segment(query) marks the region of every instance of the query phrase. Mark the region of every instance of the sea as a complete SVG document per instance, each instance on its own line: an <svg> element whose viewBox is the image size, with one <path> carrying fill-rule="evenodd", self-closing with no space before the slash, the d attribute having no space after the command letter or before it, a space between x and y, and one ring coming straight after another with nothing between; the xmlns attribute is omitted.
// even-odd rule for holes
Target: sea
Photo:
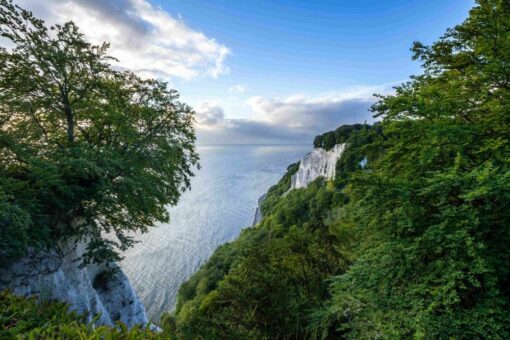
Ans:
<svg viewBox="0 0 510 340"><path fill-rule="evenodd" d="M163 312L174 311L177 292L181 284L191 277L207 260L219 246L235 239L243 229L251 226L253 220L258 198L280 179L285 172L288 165L299 160L312 149L312 145L211 145L198 147L201 169L196 171L191 181L191 189L185 192L176 206L168 207L171 221L149 229L147 233L135 236L140 242L124 253L124 259L121 266L144 305L150 320L157 324Z"/></svg>

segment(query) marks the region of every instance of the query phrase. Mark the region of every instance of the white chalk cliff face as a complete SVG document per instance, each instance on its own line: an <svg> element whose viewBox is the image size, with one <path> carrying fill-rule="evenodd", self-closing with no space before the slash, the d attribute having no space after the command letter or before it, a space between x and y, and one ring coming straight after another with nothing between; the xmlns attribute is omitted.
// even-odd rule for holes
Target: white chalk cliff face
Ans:
<svg viewBox="0 0 510 340"><path fill-rule="evenodd" d="M319 177L323 177L327 179L334 179L337 160L339 159L345 149L346 144L338 144L328 151L322 148L316 148L301 160L298 171L291 177L291 189L295 189L307 187L309 183L310 183Z"/></svg>
<svg viewBox="0 0 510 340"><path fill-rule="evenodd" d="M336 164L345 149L346 144L336 144L332 149L327 151L322 148L316 148L300 160L299 169L291 178L291 186L289 190L308 187L306 186L319 177L323 177L327 179L333 179L336 171ZM261 205L267 195L265 194L259 198L252 226L255 226L262 220L263 216L261 209ZM361 162L365 162L363 164L359 163L364 167L366 164L366 158Z"/></svg>
<svg viewBox="0 0 510 340"><path fill-rule="evenodd" d="M265 199L267 195L268 194L263 194L258 200L258 205L255 212L254 219L252 223L252 226L255 226L262 220L263 216L261 207L262 203Z"/></svg>
<svg viewBox="0 0 510 340"><path fill-rule="evenodd" d="M76 245L67 242L56 249L45 251L39 251L29 250L26 256L17 260L5 268L0 268L0 290L8 288L15 294L26 296L36 296L43 300L56 300L63 301L69 304L71 309L81 313L86 313L89 321L97 314L102 314L97 324L112 325L117 321L121 321L129 327L139 324L145 326L148 322L144 307L141 303L124 273L119 269L114 276L105 275L106 265L91 264L83 268L79 267L79 260L85 250L85 244L81 243ZM109 266L117 266L115 263Z"/></svg>

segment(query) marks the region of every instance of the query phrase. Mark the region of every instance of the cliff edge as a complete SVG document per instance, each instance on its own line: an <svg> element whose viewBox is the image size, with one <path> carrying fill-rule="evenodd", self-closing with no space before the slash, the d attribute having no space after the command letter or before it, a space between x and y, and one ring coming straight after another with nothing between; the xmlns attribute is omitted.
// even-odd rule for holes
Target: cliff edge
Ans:
<svg viewBox="0 0 510 340"><path fill-rule="evenodd" d="M319 177L323 177L327 179L332 179L335 175L336 164L345 149L346 145L345 143L341 144L336 144L330 151L323 148L316 148L311 152L301 159L299 169L291 178L291 189L305 188L310 183Z"/></svg>
<svg viewBox="0 0 510 340"><path fill-rule="evenodd" d="M306 188L309 184L319 177L323 177L326 179L332 179L335 177L336 169L336 164L346 147L346 143L334 145L329 151L321 147L316 147L299 161L299 167L295 173L290 178L290 187L287 192L293 189ZM259 197L257 207L255 211L252 227L257 225L263 218L263 215L261 207L263 202L267 197L267 193ZM366 163L366 158L363 164L359 163L363 167Z"/></svg>
<svg viewBox="0 0 510 340"><path fill-rule="evenodd" d="M86 244L82 243L74 244L69 242L60 245L50 250L38 251L30 249L25 256L0 269L0 290L9 289L16 295L29 296L36 296L42 300L56 300L68 303L71 309L81 314L86 314L89 321L100 314L97 324L104 325L112 325L118 320L130 327L138 324L143 326L147 325L148 321L144 307L138 298L129 281L116 263L110 263L109 268L104 264L92 264L80 268L80 258L84 253ZM108 274L112 268L115 269L113 274Z"/></svg>

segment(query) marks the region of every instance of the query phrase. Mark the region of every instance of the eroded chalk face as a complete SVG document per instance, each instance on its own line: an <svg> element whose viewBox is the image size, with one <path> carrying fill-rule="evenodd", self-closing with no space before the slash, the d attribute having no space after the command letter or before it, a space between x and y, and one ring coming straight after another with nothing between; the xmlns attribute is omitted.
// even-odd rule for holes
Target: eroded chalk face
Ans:
<svg viewBox="0 0 510 340"><path fill-rule="evenodd" d="M330 150L326 150L322 148L316 148L302 159L298 171L291 177L291 189L303 188L319 177L323 177L327 179L333 179L335 175L336 164L345 149L346 144L337 144Z"/></svg>
<svg viewBox="0 0 510 340"><path fill-rule="evenodd" d="M138 324L144 326L149 322L144 308L126 276L115 263L105 264L91 264L80 268L80 259L86 248L86 243L65 242L50 250L41 250L29 249L24 257L16 260L0 270L0 290L8 288L15 294L25 296L35 296L42 300L57 300L69 303L70 309L82 314L86 314L89 322L100 313L100 317L96 322L101 325L113 325L117 321L121 321L130 328Z"/></svg>

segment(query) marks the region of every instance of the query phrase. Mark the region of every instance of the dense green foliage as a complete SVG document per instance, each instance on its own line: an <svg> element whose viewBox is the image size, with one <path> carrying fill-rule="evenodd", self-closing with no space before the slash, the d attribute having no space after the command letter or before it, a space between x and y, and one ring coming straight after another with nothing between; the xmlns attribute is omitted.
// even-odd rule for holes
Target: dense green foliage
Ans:
<svg viewBox="0 0 510 340"><path fill-rule="evenodd" d="M372 162L377 158L381 151L381 147L375 147L374 142L381 138L385 138L382 132L382 124L376 123L373 125L365 125L361 128L350 133L348 139L341 139L343 144L347 142L348 146L342 153L341 158L337 161L336 168L335 184L340 188L349 182L351 174L356 171L364 168L363 163L367 164ZM341 126L337 131L345 127L349 128L351 126Z"/></svg>
<svg viewBox="0 0 510 340"><path fill-rule="evenodd" d="M119 259L119 252L135 243L126 232L145 231L159 221L169 220L166 205L176 203L182 191L188 188L192 169L198 158L194 148L193 112L191 108L179 102L177 91L167 89L167 84L153 80L144 80L129 72L115 71L110 65L111 58L106 55L108 45L94 46L88 43L72 22L47 29L42 21L6 0L0 0L0 36L12 44L12 49L0 48L0 256L4 260L22 254L26 246L51 245L62 239L84 239L89 241L85 262ZM116 239L102 237L106 233L114 234Z"/></svg>
<svg viewBox="0 0 510 340"><path fill-rule="evenodd" d="M334 279L332 290L333 298L325 314L330 318L330 325L344 331L351 338L363 338L381 336L389 338L508 338L510 334L510 293L509 288L510 240L510 96L508 75L510 71L510 5L503 1L480 1L463 24L448 32L441 40L429 47L416 43L414 47L415 57L423 61L425 73L398 87L395 95L382 98L374 109L383 119L384 138L371 144L372 148L382 150L369 166L370 171L357 173L351 180L347 190L350 200L335 228L352 230L365 240L353 249L357 259L347 273Z"/></svg>
<svg viewBox="0 0 510 340"><path fill-rule="evenodd" d="M220 248L211 259L180 291L175 315L165 316L179 338L231 339L294 338L473 339L480 338L505 339L510 337L510 103L510 6L507 1L480 0L464 23L450 30L430 48L416 42L413 48L416 59L423 61L424 73L397 87L395 95L383 96L373 109L382 122L372 127L361 125L344 138L342 133L353 128L339 128L334 143L345 142L349 145L337 165L335 182L316 181L307 188L288 192L289 174L270 193L271 202L264 206L265 218L257 227L245 230L237 240ZM328 148L334 145L331 132L315 138L314 146ZM364 169L359 162L369 160Z"/></svg>
<svg viewBox="0 0 510 340"><path fill-rule="evenodd" d="M360 130L367 125L365 124L354 124L352 125L343 125L337 128L336 130L327 132L321 135L315 136L313 143L314 147L322 147L329 151L332 148L337 144L341 144L347 142L353 132Z"/></svg>
<svg viewBox="0 0 510 340"><path fill-rule="evenodd" d="M298 166L294 163L279 183L269 191L263 209L265 217L257 227L244 230L238 239L219 248L211 258L180 290L175 314L165 315L162 320L166 335L184 339L262 339L284 338L417 339L510 339L510 111L510 3L498 0L479 0L466 21L452 30L429 48L417 42L413 48L415 58L423 62L424 73L397 87L395 95L383 96L373 109L382 122L373 126L347 126L317 137L313 143L318 147L330 148L336 143L346 143L347 147L337 164L337 175L334 181L317 180L306 188L289 191L291 176ZM8 334L23 334L39 326L45 331L73 322L75 317L58 314L60 322L55 323L54 312L45 315L45 304L37 309L28 302L2 302L9 296L2 295L1 321ZM7 243L23 243L29 237L32 209L20 204L11 193L0 196L0 211L4 227L26 229L28 234L12 236ZM34 160L35 178L46 173ZM56 139L60 144L67 139L65 133ZM88 327L77 323L77 329L86 332ZM367 159L365 168L359 163Z"/></svg>
<svg viewBox="0 0 510 340"><path fill-rule="evenodd" d="M6 292L0 292L0 339L92 339L101 339L105 340L110 339L167 339L168 337L162 334L155 334L147 328L143 329L135 327L128 331L123 324L118 323L117 327L101 326L95 326L91 323L86 323L84 316L78 316L75 312L70 312L65 304L56 302L44 302L31 298L18 297Z"/></svg>
<svg viewBox="0 0 510 340"><path fill-rule="evenodd" d="M327 278L339 273L347 266L348 260L335 245L339 242L334 235L328 233L327 217L323 213L344 200L341 193L329 190L323 181L317 181L306 189L290 191L284 198L275 202L275 206L258 227L245 230L238 240L219 248L207 264L180 289L175 322L178 337L193 339L200 336L207 339L246 338L305 337L310 335L305 326L309 323L310 311L321 306L321 302L329 296Z"/></svg>
<svg viewBox="0 0 510 340"><path fill-rule="evenodd" d="M280 197L284 194L290 189L291 185L291 179L292 175L298 171L299 167L299 162L291 164L287 167L287 171L277 184L271 187L266 194L263 201L262 200L261 208L263 215L269 214L275 206Z"/></svg>

